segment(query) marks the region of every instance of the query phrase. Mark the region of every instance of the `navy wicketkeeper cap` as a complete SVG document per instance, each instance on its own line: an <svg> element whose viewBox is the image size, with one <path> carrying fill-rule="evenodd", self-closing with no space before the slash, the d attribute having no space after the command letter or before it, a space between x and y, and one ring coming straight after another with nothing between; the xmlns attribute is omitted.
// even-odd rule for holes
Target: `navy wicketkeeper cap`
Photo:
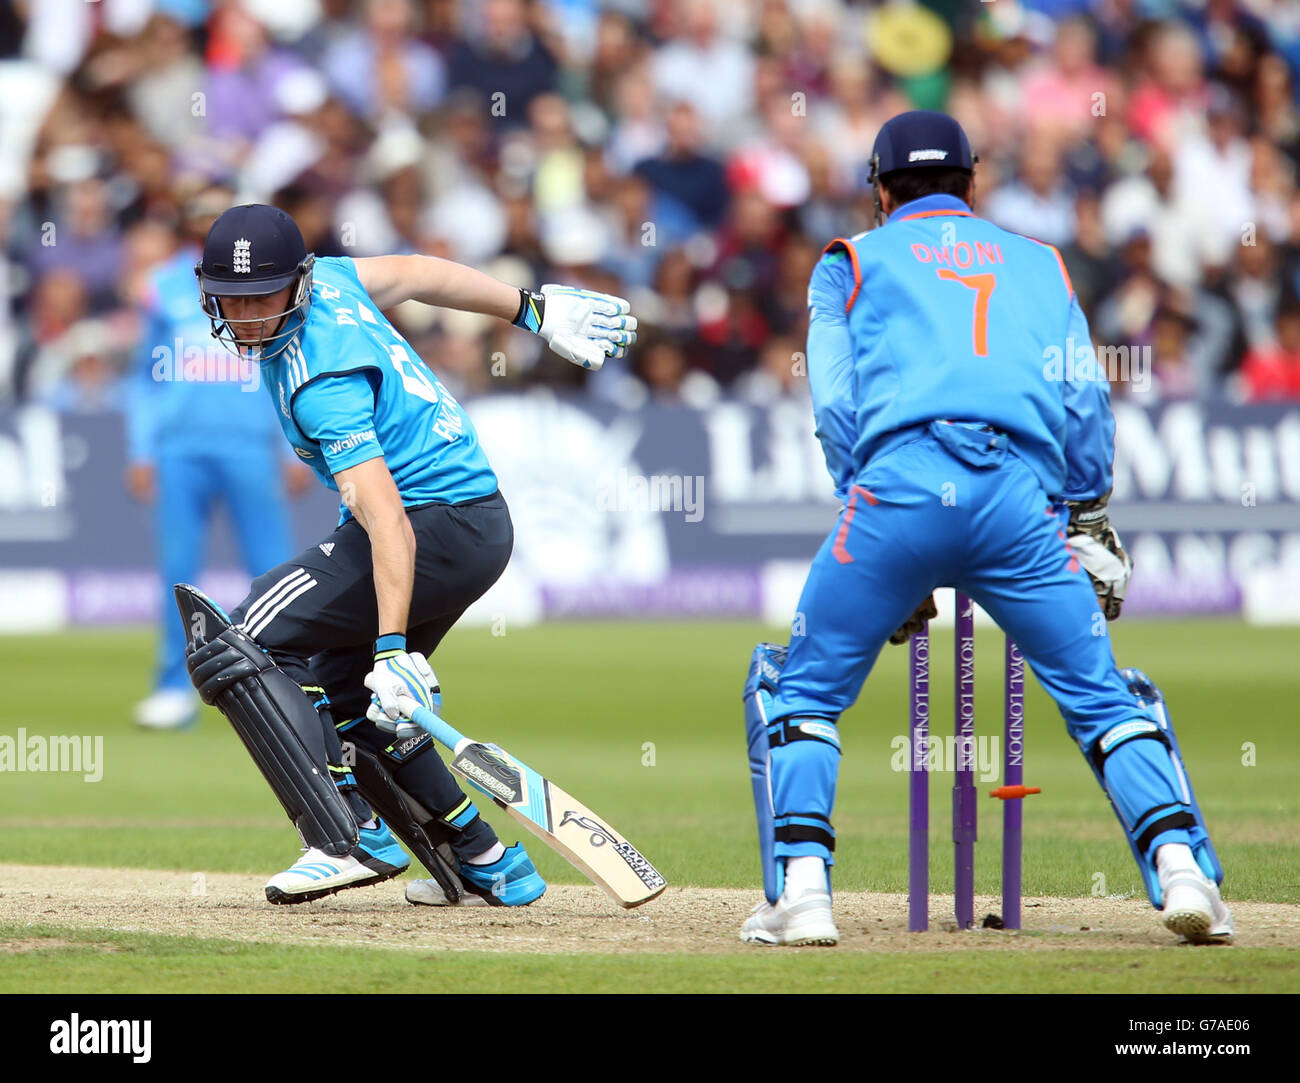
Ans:
<svg viewBox="0 0 1300 1083"><path fill-rule="evenodd" d="M922 168L946 167L972 171L977 158L972 152L966 135L956 120L946 114L934 111L918 110L896 115L885 123L878 134L873 147L870 180L874 184L877 178L898 171Z"/></svg>
<svg viewBox="0 0 1300 1083"><path fill-rule="evenodd" d="M290 216L277 208L262 204L235 206L221 214L212 225L205 242L201 261L197 268L201 292L213 296L253 296L273 293L294 282L302 271L308 254L299 228Z"/></svg>

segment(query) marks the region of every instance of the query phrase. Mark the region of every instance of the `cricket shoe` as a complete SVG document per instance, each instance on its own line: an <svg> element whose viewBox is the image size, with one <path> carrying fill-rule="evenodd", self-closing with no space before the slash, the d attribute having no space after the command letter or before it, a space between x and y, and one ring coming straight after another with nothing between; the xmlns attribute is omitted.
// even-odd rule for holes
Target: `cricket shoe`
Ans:
<svg viewBox="0 0 1300 1083"><path fill-rule="evenodd" d="M135 706L134 718L138 726L152 730L187 730L198 721L200 704L197 695L190 689L159 689Z"/></svg>
<svg viewBox="0 0 1300 1083"><path fill-rule="evenodd" d="M1162 921L1166 928L1193 943L1212 943L1226 941L1234 936L1234 927L1231 913L1222 900L1217 886L1197 869L1174 869L1167 877L1162 875L1160 884L1165 904L1162 910Z"/></svg>
<svg viewBox="0 0 1300 1083"><path fill-rule="evenodd" d="M310 901L327 896L345 888L378 883L398 875L409 867L410 859L382 820L377 820L375 828L360 828L358 845L346 856L333 856L315 848L309 848L291 868L272 877L265 888L267 900L276 904L290 904Z"/></svg>
<svg viewBox="0 0 1300 1083"><path fill-rule="evenodd" d="M740 930L740 939L745 942L766 945L807 946L832 946L838 943L839 934L832 917L831 897L828 891L811 889L804 891L791 902L783 893L775 905L764 901L756 905Z"/></svg>
<svg viewBox="0 0 1300 1083"><path fill-rule="evenodd" d="M465 890L458 902L453 905L435 880L414 880L406 887L407 902L424 905L495 906L526 906L543 896L547 886L521 844L515 843L495 862L483 865L459 861L458 874Z"/></svg>

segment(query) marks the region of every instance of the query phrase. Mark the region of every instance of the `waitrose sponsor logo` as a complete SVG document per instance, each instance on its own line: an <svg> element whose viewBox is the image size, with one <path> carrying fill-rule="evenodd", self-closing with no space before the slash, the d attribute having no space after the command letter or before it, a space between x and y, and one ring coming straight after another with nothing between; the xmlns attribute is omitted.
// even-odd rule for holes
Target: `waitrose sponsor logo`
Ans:
<svg viewBox="0 0 1300 1083"><path fill-rule="evenodd" d="M373 442L376 438L374 428L351 434L325 445L326 451L330 454L335 455L352 449L368 442Z"/></svg>

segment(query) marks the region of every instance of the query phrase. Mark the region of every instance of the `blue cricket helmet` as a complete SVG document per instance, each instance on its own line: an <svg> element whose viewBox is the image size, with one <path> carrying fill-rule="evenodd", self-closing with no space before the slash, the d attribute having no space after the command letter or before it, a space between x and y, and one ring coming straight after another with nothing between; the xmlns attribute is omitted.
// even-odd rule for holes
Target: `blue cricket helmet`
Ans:
<svg viewBox="0 0 1300 1083"><path fill-rule="evenodd" d="M203 309L212 323L212 335L243 357L249 349L257 349L257 360L271 360L287 347L302 327L310 301L314 256L307 252L300 230L289 214L269 205L251 204L232 207L216 218L205 241L201 260L195 266ZM270 295L292 285L287 309L269 318L256 320L230 320L221 311L220 298ZM234 332L236 326L262 323L257 343L241 341ZM266 324L275 324L268 334Z"/></svg>

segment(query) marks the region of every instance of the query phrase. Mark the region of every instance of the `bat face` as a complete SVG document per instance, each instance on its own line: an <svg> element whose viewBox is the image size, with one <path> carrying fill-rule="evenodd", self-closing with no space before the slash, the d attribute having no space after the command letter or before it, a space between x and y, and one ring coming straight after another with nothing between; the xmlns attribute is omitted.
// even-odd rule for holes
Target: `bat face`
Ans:
<svg viewBox="0 0 1300 1083"><path fill-rule="evenodd" d="M662 893L667 883L648 860L587 807L494 744L464 742L451 758L452 769L508 812L534 834L563 855L625 908L635 907Z"/></svg>

